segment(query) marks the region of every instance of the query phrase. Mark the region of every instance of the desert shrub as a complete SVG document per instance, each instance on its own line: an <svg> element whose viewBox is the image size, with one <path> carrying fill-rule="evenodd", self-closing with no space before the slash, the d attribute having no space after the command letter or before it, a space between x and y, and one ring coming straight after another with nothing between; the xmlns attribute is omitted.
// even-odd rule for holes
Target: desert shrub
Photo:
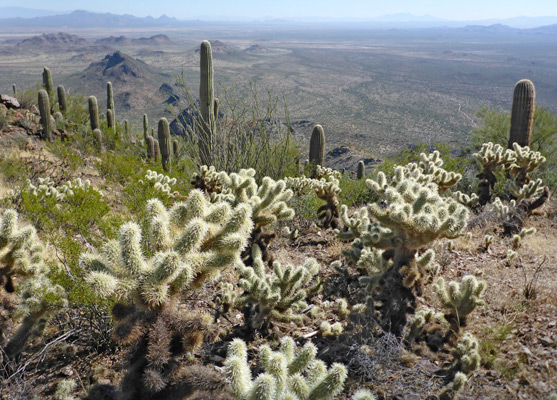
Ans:
<svg viewBox="0 0 557 400"><path fill-rule="evenodd" d="M256 87L252 83L248 96L242 96L221 86L216 95L220 100L218 104L218 117L216 123L216 135L214 139L214 150L211 155L212 164L216 169L231 173L243 169L256 168L259 179L268 176L274 179L298 175L299 151L292 133L287 106L284 100L275 98L267 91L264 98L263 100ZM177 83L182 92L179 103L172 111L181 127L185 141L179 156L199 160L199 150L197 146L197 135L200 111L199 103L189 90L182 76L178 76Z"/></svg>
<svg viewBox="0 0 557 400"><path fill-rule="evenodd" d="M349 207L362 205L374 201L374 196L367 186L364 179L356 180L352 179L348 174L343 174L339 182L339 186L341 190L339 194L339 201Z"/></svg>

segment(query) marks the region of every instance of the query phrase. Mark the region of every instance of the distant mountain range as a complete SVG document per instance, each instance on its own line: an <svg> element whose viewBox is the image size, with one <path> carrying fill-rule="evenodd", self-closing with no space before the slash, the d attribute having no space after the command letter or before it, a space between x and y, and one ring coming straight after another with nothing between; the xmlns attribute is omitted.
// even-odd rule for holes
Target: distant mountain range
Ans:
<svg viewBox="0 0 557 400"><path fill-rule="evenodd" d="M177 20L177 19L164 16L157 18L150 17L142 18L129 15L120 15L108 13L94 13L86 11L78 10L69 14L42 16L28 19L20 18L14 18L0 19L0 28L132 28L155 27L168 27L180 26L185 23ZM0 15L3 15L1 9L0 10Z"/></svg>
<svg viewBox="0 0 557 400"><path fill-rule="evenodd" d="M133 28L156 27L174 27L211 24L211 21L201 21L197 20L185 21L163 15L158 18L148 17L142 18L127 14L121 15L109 13L98 13L79 10L67 13L45 10L28 9L19 7L0 7L0 29L5 28ZM255 21L247 20L246 24L269 24L274 26L298 24L302 23L307 26L309 20L313 24L335 27L350 26L354 28L376 28L380 29L395 28L462 28L469 25L482 26L503 25L518 29L528 29L557 24L557 17L553 16L529 17L518 17L506 19L490 19L475 21L455 21L447 20L428 15L418 16L406 13L399 13L365 19L343 20L320 18L271 19ZM242 23L238 20L230 22L235 24Z"/></svg>

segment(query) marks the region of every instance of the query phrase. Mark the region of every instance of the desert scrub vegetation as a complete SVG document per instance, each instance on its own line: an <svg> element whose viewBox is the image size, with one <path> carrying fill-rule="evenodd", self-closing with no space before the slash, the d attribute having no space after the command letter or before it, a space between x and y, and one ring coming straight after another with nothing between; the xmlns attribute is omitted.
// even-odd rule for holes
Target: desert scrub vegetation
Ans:
<svg viewBox="0 0 557 400"><path fill-rule="evenodd" d="M254 86L251 99L240 101L222 88L219 103L213 89L210 44L202 44L200 101L191 96L180 112L184 137L169 137L169 121L159 120L157 134L143 115L143 132L134 132L129 123L118 121L113 99L118 85L107 85L107 97L89 101L54 88L45 70L50 113L58 114L48 143L37 115L15 109L5 125L10 129L17 126L31 137L10 141L10 134L0 129L8 151L0 154L0 355L0 396L106 399L346 399L363 400L411 397L449 399L467 397L506 398L509 390L535 398L547 397L556 384L551 372L555 344L551 286L554 263L539 260L541 252L555 262L555 253L544 253L557 235L551 225L552 210L546 183L538 173L552 157L529 144L487 142L463 155L441 144L411 148L356 178L323 165L324 129L315 127L311 162L301 169L298 149L289 132L288 114L277 118L280 103L269 96L261 102ZM487 180L488 194L480 202L482 182Z"/></svg>

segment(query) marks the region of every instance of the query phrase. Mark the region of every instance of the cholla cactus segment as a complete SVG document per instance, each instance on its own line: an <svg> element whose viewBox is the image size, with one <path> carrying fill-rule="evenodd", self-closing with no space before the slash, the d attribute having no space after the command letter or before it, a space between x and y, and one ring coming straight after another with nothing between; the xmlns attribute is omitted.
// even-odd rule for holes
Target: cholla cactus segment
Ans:
<svg viewBox="0 0 557 400"><path fill-rule="evenodd" d="M19 293L19 304L12 316L17 318L23 317L21 324L12 334L4 348L8 357L14 357L21 351L34 331L33 326L42 318L46 318L51 311L66 304L66 297L64 289L58 285L54 285L48 277L50 269L45 262L45 249L36 234L34 228L30 226L20 227L18 223L18 213L14 210L6 210L0 217L0 299L4 298L2 291L13 292L17 289ZM18 275L23 281L19 288L15 287L13 277Z"/></svg>
<svg viewBox="0 0 557 400"><path fill-rule="evenodd" d="M465 374L469 374L479 368L481 360L481 357L479 353L479 342L472 334L466 333L458 342L456 347L451 351L454 358L453 367L452 365L453 370L461 371Z"/></svg>
<svg viewBox="0 0 557 400"><path fill-rule="evenodd" d="M506 256L506 261L508 262L513 260L517 258L518 256L518 254L514 251L510 249L508 249Z"/></svg>
<svg viewBox="0 0 557 400"><path fill-rule="evenodd" d="M320 325L319 329L321 334L323 337L332 336L340 336L343 332L344 328L340 322L335 322L335 323L331 325L328 321L323 321Z"/></svg>
<svg viewBox="0 0 557 400"><path fill-rule="evenodd" d="M425 176L421 177L414 176L423 183L427 181L431 181L438 185L439 191L444 191L458 183L462 177L462 175L458 173L446 171L446 170L442 168L444 162L440 156L439 151L435 151L431 154L423 153L420 154L420 161L417 163L412 163L406 166L409 172L416 170L418 170Z"/></svg>
<svg viewBox="0 0 557 400"><path fill-rule="evenodd" d="M252 379L247 359L247 353L245 343L239 339L235 339L230 346L225 363L225 373L230 381L233 397L238 400L324 400L331 399L341 391L347 376L346 368L340 364L334 364L328 369L323 362L315 358L317 349L313 344L308 343L299 350L292 338L286 337L281 340L281 345L277 351L273 351L266 344L259 349L259 361L265 372Z"/></svg>
<svg viewBox="0 0 557 400"><path fill-rule="evenodd" d="M516 198L517 203L524 201L532 201L540 197L544 192L544 187L543 183L541 179L532 180L528 183L520 187L513 182L510 186L510 194Z"/></svg>
<svg viewBox="0 0 557 400"><path fill-rule="evenodd" d="M533 171L546 161L546 158L542 156L540 152L533 151L527 146L521 147L516 141L513 145L515 156L515 158L509 168L509 172L520 185L527 184L530 180L529 173Z"/></svg>
<svg viewBox="0 0 557 400"><path fill-rule="evenodd" d="M360 277L360 284L365 285L368 293L373 293L377 288L383 276L394 264L393 259L387 259L383 257L384 251L382 250L366 248L362 250L361 255L357 263L358 267L366 271L368 275Z"/></svg>
<svg viewBox="0 0 557 400"><path fill-rule="evenodd" d="M77 385L76 380L68 379L64 379L58 383L54 397L55 400L73 400L76 398L70 394L76 389Z"/></svg>
<svg viewBox="0 0 557 400"><path fill-rule="evenodd" d="M152 309L165 303L185 286L192 284L198 285L208 278L213 277L221 270L240 262L240 254L247 242L252 227L250 206L244 204L234 207L221 203L211 203L200 191L194 190L186 201L178 203L167 210L159 200L155 199L150 200L147 205L147 222L144 234L136 223L131 222L121 226L118 241L109 241L96 253L86 253L81 256L80 263L84 269L90 271L86 279L101 296L115 295L120 298L132 299L139 306ZM143 250L144 246L153 252L153 257L147 258Z"/></svg>
<svg viewBox="0 0 557 400"><path fill-rule="evenodd" d="M145 176L146 181L153 185L153 188L158 191L162 192L170 196L173 196L177 194L177 192L172 192L172 186L176 184L177 182L176 178L171 178L163 174L160 174L155 171L148 170Z"/></svg>
<svg viewBox="0 0 557 400"><path fill-rule="evenodd" d="M512 215L513 211L512 211L516 206L516 200L511 200L508 205L504 204L498 196L489 206L489 210L496 213L497 216L501 219L506 220Z"/></svg>
<svg viewBox="0 0 557 400"><path fill-rule="evenodd" d="M66 182L60 186L56 186L55 182L49 177L46 178L38 178L38 185L36 186L29 181L27 183L27 188L26 190L34 196L40 198L49 198L47 197L55 198L57 202L61 202L65 201L70 197L75 196L76 192L82 191L95 190L101 197L103 194L92 186L90 180L83 181L80 177Z"/></svg>
<svg viewBox="0 0 557 400"><path fill-rule="evenodd" d="M331 169L318 164L317 166L316 164L315 179L319 180L322 179L328 180L331 176L337 180L341 180L341 173L340 171Z"/></svg>
<svg viewBox="0 0 557 400"><path fill-rule="evenodd" d="M223 190L222 189L221 176L214 166L207 166L203 165L199 167L199 171L193 174L192 184L198 189L203 190L206 194L219 193Z"/></svg>
<svg viewBox="0 0 557 400"><path fill-rule="evenodd" d="M453 380L448 386L443 389L439 395L439 400L451 400L455 398L456 394L462 390L467 382L467 375L461 372L457 372Z"/></svg>
<svg viewBox="0 0 557 400"><path fill-rule="evenodd" d="M25 280L19 289L20 296L20 300L17 311L17 315L24 317L35 314L43 314L49 310L54 310L67 305L67 300L65 290L59 285L54 285L44 272L43 274L34 275Z"/></svg>
<svg viewBox="0 0 557 400"><path fill-rule="evenodd" d="M76 380L69 379L65 379L58 383L54 397L55 400L73 400L77 399L70 393L76 389L77 385Z"/></svg>
<svg viewBox="0 0 557 400"><path fill-rule="evenodd" d="M437 296L443 307L449 310L449 314L455 318L462 324L467 316L479 306L482 306L486 303L480 298L487 286L486 281L480 281L473 275L466 275L460 284L453 281L446 285L445 281L442 277L438 279L434 286Z"/></svg>
<svg viewBox="0 0 557 400"><path fill-rule="evenodd" d="M351 399L354 400L376 400L376 397L369 391L365 389L360 389L353 395Z"/></svg>
<svg viewBox="0 0 557 400"><path fill-rule="evenodd" d="M378 221L370 225L370 230L361 237L363 244L388 249L401 245L410 249L417 249L440 237L453 238L461 234L466 224L468 216L468 210L453 199L439 196L437 187L434 183L421 184L413 177L408 176L408 171L403 167L397 167L393 178L387 186L384 176L375 181L367 180L368 187L385 198L387 204L384 208L375 203L367 207L369 215Z"/></svg>
<svg viewBox="0 0 557 400"><path fill-rule="evenodd" d="M318 197L327 203L318 209L318 216L321 221L324 228L332 227L334 229L339 228L339 214L338 207L339 203L338 196L341 190L339 185L340 173L327 168L323 168L317 165L317 170L319 179L313 179L304 177L290 178L286 178L286 185L300 193L309 190L313 190Z"/></svg>
<svg viewBox="0 0 557 400"><path fill-rule="evenodd" d="M425 327L430 321L436 320L440 320L444 317L442 313L437 313L433 310L428 308L424 308L419 310L411 317L409 330L405 337L405 342L410 343L420 336L423 331Z"/></svg>
<svg viewBox="0 0 557 400"><path fill-rule="evenodd" d="M455 191L457 192L453 192L452 197L460 203L472 209L478 208L480 204L479 200L479 196L477 194L473 193L470 195L468 195L459 191Z"/></svg>
<svg viewBox="0 0 557 400"><path fill-rule="evenodd" d="M237 265L241 276L240 285L246 293L236 301L237 305L252 304L257 311L252 321L253 328L259 328L265 321L269 320L302 322L302 316L296 313L307 307L305 299L318 291L322 284L317 278L316 283L309 285L319 272L319 266L316 260L312 258L307 259L303 265L297 267L290 265L283 266L278 262L273 262L273 270L270 274L266 272L261 250L258 245L253 245L252 250L253 263L251 267L247 267L242 264Z"/></svg>
<svg viewBox="0 0 557 400"><path fill-rule="evenodd" d="M31 226L26 226L20 227L18 221L18 213L14 210L5 210L0 217L0 282L8 289L9 286L13 292L11 277L16 274L22 276L27 276L43 274L47 269L44 263L43 246L36 236L36 230Z"/></svg>
<svg viewBox="0 0 557 400"><path fill-rule="evenodd" d="M509 169L516 161L516 153L511 150L503 148L501 145L489 142L483 144L479 152L473 154L473 156L482 167L484 172L491 172L502 169L505 170Z"/></svg>
<svg viewBox="0 0 557 400"><path fill-rule="evenodd" d="M218 174L223 188L222 194L215 196L215 199L225 200L235 206L242 203L250 205L253 211L252 217L255 230L267 225L271 224L279 220L290 219L294 217L294 210L288 207L287 203L293 195L292 190L286 188L286 184L284 180L275 181L269 177L264 177L260 186L258 185L254 177L256 173L254 169L244 169L236 173L227 174L224 170Z"/></svg>
<svg viewBox="0 0 557 400"><path fill-rule="evenodd" d="M521 244L522 239L528 235L533 234L537 232L538 231L534 228L525 229L523 228L519 233L513 236L513 240L512 244L513 250L515 250L519 248Z"/></svg>
<svg viewBox="0 0 557 400"><path fill-rule="evenodd" d="M348 208L346 205L342 205L340 211L340 218L344 225L348 229L345 231L335 230L335 233L338 238L345 241L349 240L353 240L361 237L364 233L368 232L371 222L368 216L367 208L363 208L358 211L354 212L353 216L351 217L348 216Z"/></svg>

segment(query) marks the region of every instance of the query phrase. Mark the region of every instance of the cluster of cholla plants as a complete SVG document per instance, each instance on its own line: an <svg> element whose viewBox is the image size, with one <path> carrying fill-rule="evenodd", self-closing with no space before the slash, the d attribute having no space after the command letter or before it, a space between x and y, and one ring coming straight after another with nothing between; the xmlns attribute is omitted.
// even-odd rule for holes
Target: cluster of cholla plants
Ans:
<svg viewBox="0 0 557 400"><path fill-rule="evenodd" d="M119 343L135 345L130 356L130 365L121 385L122 398L135 399L153 399L194 390L223 387L224 381L218 379L212 370L196 366L190 368L178 362L181 356L193 353L201 344L211 322L210 316L193 311L185 312L187 305L181 299L182 291L200 289L205 281L217 278L221 271L240 262L240 255L248 240L252 225L250 205L240 204L234 207L223 201L211 203L201 191L193 190L185 202L178 202L167 210L159 200L153 199L147 203L147 223L143 232L137 224L130 222L121 226L118 239L109 241L98 251L85 253L81 256L80 263L83 269L89 271L86 279L97 293L103 297L115 296L118 300L112 311L116 323L113 335ZM200 377L204 375L208 378L205 383Z"/></svg>
<svg viewBox="0 0 557 400"><path fill-rule="evenodd" d="M186 194L175 190L177 179L147 169L153 159L168 173L188 170L177 160L179 141L172 140L167 119L159 120L157 136L143 115L143 138L130 153L142 155L125 169L112 160L119 155L100 151L101 164L119 171L118 183L124 185L134 172L148 195L161 197L144 202L134 185L127 186L136 208L124 203L124 208L138 218L121 225L116 239L92 241L84 228L79 232L87 247L69 271L71 280L83 280L105 304L111 304L112 338L127 351L126 371L118 386L96 385L90 390L89 398L148 399L187 398L197 391L198 398L232 398L240 400L331 400L343 391L348 369L337 362L329 367L319 357L331 357L331 343L343 344L361 335L354 323L366 319L370 326L381 327L369 333L387 335L403 342L409 348L423 341L434 351L452 348L453 363L445 370L447 384L438 397L445 400L454 398L480 363L478 340L462 331L472 311L486 304L482 298L487 283L472 275L464 276L460 282L434 279L441 269L432 246L437 239L461 236L468 221L469 211L489 203L497 180L505 173L511 178L506 186L512 201L506 205L497 197L490 206L510 226L518 215L528 215L548 199L548 188L529 175L546 159L520 142L508 150L488 142L474 156L481 168L478 194L450 193L463 176L445 169L439 152L422 153L416 162L396 167L391 177L381 172L365 182L376 200L355 211L340 203L340 172L324 167L324 128L316 126L312 134L308 175L275 180L252 169L223 172L212 166L201 166L191 182L195 189ZM66 303L64 290L49 279L59 278L45 261L46 251L32 227L19 227L15 210L9 210L0 215L0 344L9 361L16 359L31 337L43 329L52 310ZM337 238L350 244L333 266L358 287L355 304L351 292L335 297L344 290L327 287L321 295L323 272L315 259L308 258L299 264L275 261L268 248L278 222L293 218L295 212L288 203L294 195L310 191L325 203L317 211L322 228L333 228ZM211 45L205 41L201 48L201 113L193 123L201 163L216 161L218 106L213 89ZM103 197L89 182L78 179L59 185L49 178L40 178L19 191L19 198L31 197L50 211L79 207L79 198L93 192ZM135 144L127 120L121 130L116 119L113 88L108 82L106 116L94 97L89 98L89 128L83 130L83 142L95 142L102 151L103 130L113 136L105 139ZM38 96L43 138L51 141L60 131L51 126L51 113L59 126L69 126L66 90L58 86L58 105L54 104L52 76L45 67L43 89ZM425 285L431 283L441 313L429 308L417 309L418 299ZM76 381L62 380L53 397L71 399ZM508 259L514 259L523 238L536 230L522 229L513 237ZM222 329L220 316L236 318L239 326L243 314L243 329ZM200 311L199 303L219 305L215 317ZM352 395L352 400L374 400L370 391L361 390ZM201 345L219 337L220 341L202 356ZM357 280L351 280L343 261L361 273ZM278 350L272 351L270 339L283 334ZM40 221L26 204L19 204L26 215ZM293 241L303 233L283 227ZM485 235L483 250L488 251L494 236ZM359 162L357 179L365 177L364 164ZM60 228L65 228L59 213L51 212ZM220 369L202 365L209 360L224 367ZM263 342L256 357L247 352ZM303 331L311 321L313 332Z"/></svg>
<svg viewBox="0 0 557 400"><path fill-rule="evenodd" d="M92 186L90 180L83 181L80 177L66 182L61 185L57 186L55 182L50 177L44 178L38 177L38 185L33 185L30 180L27 183L27 191L32 195L38 198L42 198L49 197L53 198L58 202L63 202L69 197L73 197L76 192L93 190L98 193L102 198L102 193Z"/></svg>
<svg viewBox="0 0 557 400"><path fill-rule="evenodd" d="M444 316L446 320L450 323L451 330L451 334L458 334L461 326L465 326L467 316L473 312L478 306L486 305L481 297L487 285L485 281L478 280L474 275L468 275L463 278L461 283L452 281L447 285L443 278L439 278L434 285L434 289L441 304L447 311Z"/></svg>
<svg viewBox="0 0 557 400"><path fill-rule="evenodd" d="M52 311L66 303L65 293L62 287L51 282L49 278L50 268L45 261L45 247L36 235L35 229L31 226L20 226L17 212L13 210L6 210L0 217L0 302L3 306L3 312L8 311L8 315L0 314L0 345L8 359L13 359L21 352L30 338L41 333ZM19 326L8 335L8 327L19 321ZM4 355L0 353L0 362Z"/></svg>
<svg viewBox="0 0 557 400"><path fill-rule="evenodd" d="M239 263L239 271L241 278L239 285L244 289L244 293L236 301L236 306L242 306L249 305L246 320L250 322L251 327L255 329L272 320L302 324L303 318L300 312L307 307L306 299L317 292L321 288L321 283L317 277L319 266L316 260L312 258L307 259L302 266L284 265L276 261L272 263L272 272L267 273L261 250L255 244L252 249L252 266L245 266Z"/></svg>
<svg viewBox="0 0 557 400"><path fill-rule="evenodd" d="M286 188L286 182L282 180L276 181L269 177L264 177L259 185L255 178L256 173L255 169L243 169L236 173L229 174L224 171L217 172L213 167L202 166L199 171L194 177L193 184L211 194L212 201L225 201L234 206L241 204L248 204L252 210L253 227L248 247L244 253L244 261L251 265L251 250L254 244L262 250L262 257L265 262L272 262L272 256L268 249L269 244L276 236L276 232L267 232L263 229L278 221L290 219L294 217L294 210L287 205L293 194L292 190Z"/></svg>
<svg viewBox="0 0 557 400"><path fill-rule="evenodd" d="M161 174L151 170L147 170L145 177L146 183L150 185L157 191L164 193L169 196L175 196L179 193L172 191L172 186L177 183L177 178L171 178L161 173ZM142 179L138 182L141 184L145 183Z"/></svg>
<svg viewBox="0 0 557 400"><path fill-rule="evenodd" d="M453 357L453 362L448 372L447 378L450 382L441 392L439 396L440 400L451 400L463 389L468 379L467 376L480 367L481 358L479 352L479 345L478 341L472 334L465 333L451 352Z"/></svg>
<svg viewBox="0 0 557 400"><path fill-rule="evenodd" d="M300 177L290 177L286 178L287 185L299 194L303 193L307 190L312 190L319 198L327 203L318 208L317 215L323 227L336 229L340 227L339 214L339 201L338 196L341 190L339 186L339 181L341 176L340 172L324 167L318 164L313 171L315 176L314 178L309 178L304 176Z"/></svg>
<svg viewBox="0 0 557 400"><path fill-rule="evenodd" d="M259 350L259 363L265 372L252 379L248 358L246 344L240 339L236 339L229 345L225 367L225 372L229 380L234 399L239 400L263 399L274 400L324 400L331 399L342 391L347 375L347 371L344 365L335 363L329 369L323 361L316 359L317 348L312 343L307 343L299 350L291 337L283 337L277 351L273 351L268 345L261 346ZM352 398L356 400L373 400L374 396L370 392L361 390Z"/></svg>
<svg viewBox="0 0 557 400"><path fill-rule="evenodd" d="M430 266L434 261L434 253L431 249L422 254L418 252L439 238L455 238L463 232L468 216L468 209L449 197L442 197L432 175L423 174L420 168L407 168L399 166L395 170L395 175L389 179L382 173L377 174L377 180L366 180L367 185L381 199L381 203L368 204L350 219L347 214L347 210L344 205L341 212L347 231L335 231L340 239L353 241L347 259L353 263L369 264L364 268L372 273L365 281L372 293L369 307L376 306L382 327L400 336L406 323L407 315L414 312L416 297L422 290L423 279L429 275L427 269L436 270Z"/></svg>

